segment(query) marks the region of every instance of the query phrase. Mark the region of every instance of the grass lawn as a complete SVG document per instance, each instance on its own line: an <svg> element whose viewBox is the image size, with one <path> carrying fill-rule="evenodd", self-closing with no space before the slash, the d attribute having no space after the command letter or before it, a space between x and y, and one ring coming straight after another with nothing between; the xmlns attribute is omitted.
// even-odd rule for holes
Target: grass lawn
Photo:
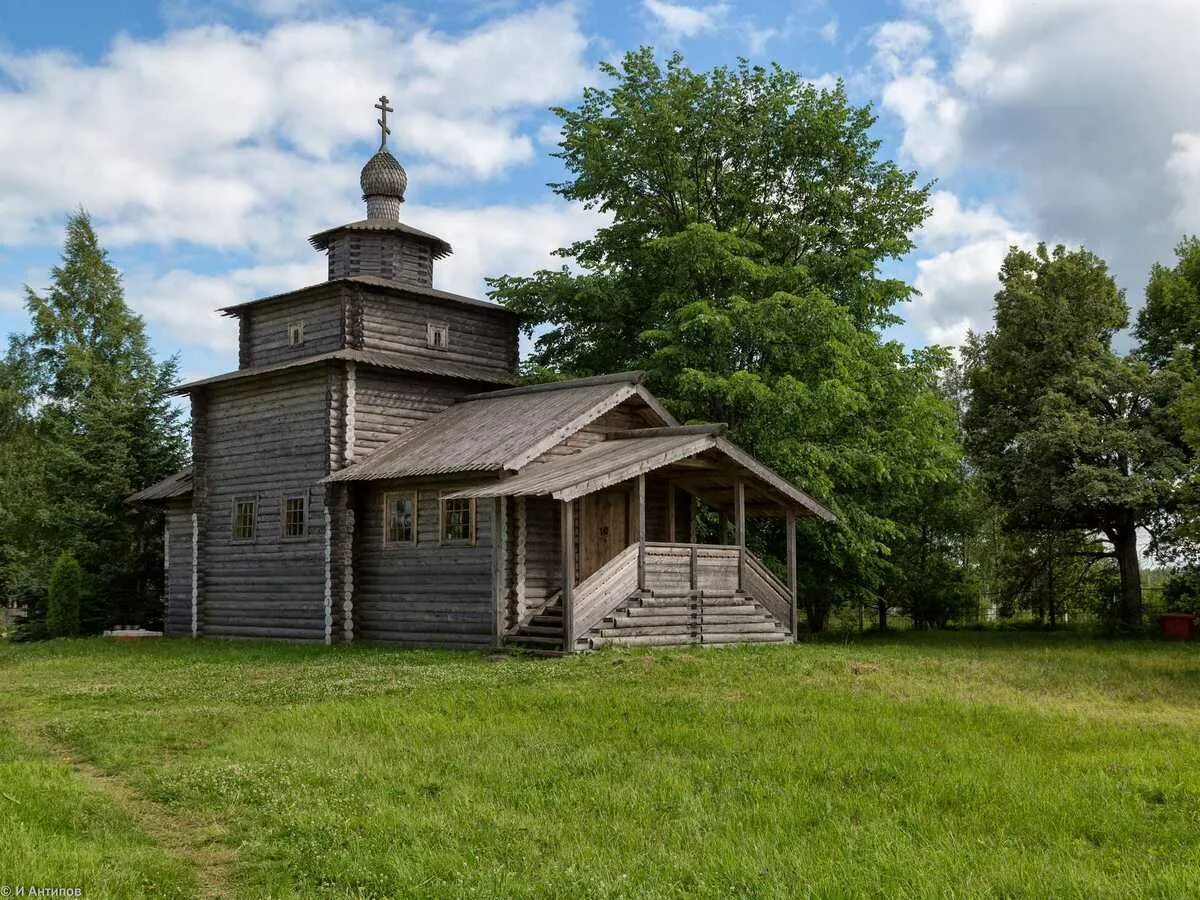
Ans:
<svg viewBox="0 0 1200 900"><path fill-rule="evenodd" d="M119 645L95 640L0 646L0 883L84 887L86 896L797 896L1195 896L1200 889L1200 647L1039 635L908 635L840 644L593 654L565 660L496 659L465 653L179 641Z"/></svg>

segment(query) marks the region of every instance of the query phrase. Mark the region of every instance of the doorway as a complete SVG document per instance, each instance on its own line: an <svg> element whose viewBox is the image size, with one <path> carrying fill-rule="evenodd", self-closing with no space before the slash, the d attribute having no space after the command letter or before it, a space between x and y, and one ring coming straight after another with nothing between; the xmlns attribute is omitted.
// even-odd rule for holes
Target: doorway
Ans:
<svg viewBox="0 0 1200 900"><path fill-rule="evenodd" d="M629 512L630 496L628 490L610 489L587 495L582 500L580 539L580 569L578 576L580 581L587 578L629 545Z"/></svg>

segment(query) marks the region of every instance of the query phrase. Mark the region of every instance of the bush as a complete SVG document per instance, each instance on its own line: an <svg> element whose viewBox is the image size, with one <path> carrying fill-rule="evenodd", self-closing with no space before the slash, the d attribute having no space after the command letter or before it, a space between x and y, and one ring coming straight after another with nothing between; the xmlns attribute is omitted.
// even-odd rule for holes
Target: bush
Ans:
<svg viewBox="0 0 1200 900"><path fill-rule="evenodd" d="M46 620L47 633L52 637L72 636L80 633L80 610L83 587L83 575L79 564L69 552L63 552L52 567L49 584Z"/></svg>
<svg viewBox="0 0 1200 900"><path fill-rule="evenodd" d="M1162 596L1167 612L1180 613L1200 614L1200 569L1188 569L1173 574L1164 587Z"/></svg>

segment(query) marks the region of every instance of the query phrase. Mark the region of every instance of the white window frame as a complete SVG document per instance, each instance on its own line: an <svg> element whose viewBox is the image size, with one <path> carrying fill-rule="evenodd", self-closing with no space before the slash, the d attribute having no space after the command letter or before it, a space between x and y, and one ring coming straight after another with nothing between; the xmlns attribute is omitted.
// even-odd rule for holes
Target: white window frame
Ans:
<svg viewBox="0 0 1200 900"><path fill-rule="evenodd" d="M449 327L447 323L431 321L427 323L427 344L430 349L441 350L447 350L449 347ZM441 334L442 338L440 343L435 343L435 334Z"/></svg>
<svg viewBox="0 0 1200 900"><path fill-rule="evenodd" d="M305 324L304 320L293 321L288 323L287 331L288 347L298 347L303 346L305 338L304 337Z"/></svg>
<svg viewBox="0 0 1200 900"><path fill-rule="evenodd" d="M477 541L477 506L475 498L470 498L465 501L469 504L469 537L465 539L459 538L448 538L446 534L447 516L447 503L452 501L443 495L439 495L439 509L438 540L440 545L447 546L474 546Z"/></svg>
<svg viewBox="0 0 1200 900"><path fill-rule="evenodd" d="M382 523L382 540L384 548L393 548L409 547L417 545L419 509L419 493L415 490L396 490L385 492L383 496ZM412 501L412 519L411 538L407 540L402 539L394 540L389 540L390 508L392 498L407 497Z"/></svg>

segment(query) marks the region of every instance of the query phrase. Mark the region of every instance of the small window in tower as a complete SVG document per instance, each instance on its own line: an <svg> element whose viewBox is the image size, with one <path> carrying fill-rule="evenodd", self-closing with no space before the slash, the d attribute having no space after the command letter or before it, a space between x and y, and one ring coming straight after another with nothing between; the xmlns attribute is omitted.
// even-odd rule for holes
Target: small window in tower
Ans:
<svg viewBox="0 0 1200 900"><path fill-rule="evenodd" d="M441 350L447 349L448 345L448 326L444 324L429 322L427 328L428 347Z"/></svg>
<svg viewBox="0 0 1200 900"><path fill-rule="evenodd" d="M288 328L288 346L295 347L301 346L304 342L304 321L290 322Z"/></svg>

